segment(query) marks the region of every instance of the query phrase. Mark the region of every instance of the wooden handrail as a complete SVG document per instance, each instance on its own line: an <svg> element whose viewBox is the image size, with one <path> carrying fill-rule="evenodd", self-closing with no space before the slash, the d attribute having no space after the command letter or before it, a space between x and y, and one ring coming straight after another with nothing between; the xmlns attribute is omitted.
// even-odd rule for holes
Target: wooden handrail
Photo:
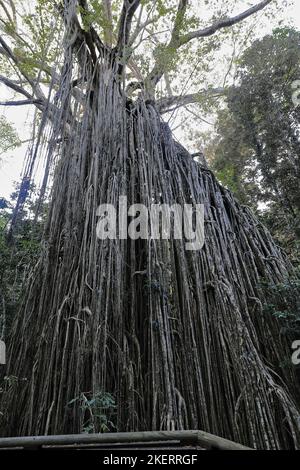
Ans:
<svg viewBox="0 0 300 470"><path fill-rule="evenodd" d="M230 450L252 450L252 449L226 439L202 431L192 430L190 431L158 431L113 433L93 434L61 435L36 436L20 437L12 437L0 438L0 448L24 448L49 446L81 445L86 444L104 444L141 443L163 441L178 441L185 445L196 445L207 449Z"/></svg>

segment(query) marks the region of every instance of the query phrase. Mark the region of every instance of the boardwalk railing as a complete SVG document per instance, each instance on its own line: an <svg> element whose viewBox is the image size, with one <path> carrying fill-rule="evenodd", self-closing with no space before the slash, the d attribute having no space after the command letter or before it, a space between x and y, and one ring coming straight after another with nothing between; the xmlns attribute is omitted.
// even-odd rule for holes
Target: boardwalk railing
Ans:
<svg viewBox="0 0 300 470"><path fill-rule="evenodd" d="M184 446L195 446L210 450L252 450L252 449L231 441L202 431L190 430L192 431L160 431L115 433L93 434L61 435L15 437L0 438L0 450L6 448L33 448L54 447L56 448L69 446L104 445L129 444L127 445L154 443L167 443L178 442Z"/></svg>

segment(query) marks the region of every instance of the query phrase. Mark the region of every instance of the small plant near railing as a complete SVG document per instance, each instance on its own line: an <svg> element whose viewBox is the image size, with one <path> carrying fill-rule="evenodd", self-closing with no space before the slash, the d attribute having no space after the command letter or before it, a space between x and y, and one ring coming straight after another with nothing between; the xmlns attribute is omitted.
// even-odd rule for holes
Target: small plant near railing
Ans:
<svg viewBox="0 0 300 470"><path fill-rule="evenodd" d="M116 414L116 405L115 400L112 394L100 391L93 394L90 392L83 392L77 397L68 402L69 407L79 406L78 407L82 415L82 422L81 433L99 433L110 432L116 430L116 427L114 423L114 419Z"/></svg>

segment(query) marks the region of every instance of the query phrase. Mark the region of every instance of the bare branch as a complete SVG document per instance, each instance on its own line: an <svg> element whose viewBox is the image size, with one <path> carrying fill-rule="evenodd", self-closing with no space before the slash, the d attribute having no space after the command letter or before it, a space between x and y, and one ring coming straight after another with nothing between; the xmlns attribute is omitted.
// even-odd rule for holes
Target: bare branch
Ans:
<svg viewBox="0 0 300 470"><path fill-rule="evenodd" d="M24 39L25 35L23 33L22 37L20 34L18 34L16 30L14 30L10 27L9 33L10 37L14 39L23 43L25 47L27 47L34 55L34 50L30 44ZM5 29L8 24L0 18L0 21L3 25Z"/></svg>
<svg viewBox="0 0 300 470"><path fill-rule="evenodd" d="M6 6L2 0L0 0L0 5L4 11L10 23L13 23L13 21L12 17L9 12Z"/></svg>
<svg viewBox="0 0 300 470"><path fill-rule="evenodd" d="M168 97L171 97L172 95L172 89L169 75L166 71L164 75L164 77L166 86L167 94L168 92Z"/></svg>
<svg viewBox="0 0 300 470"><path fill-rule="evenodd" d="M198 103L202 99L214 97L223 96L227 91L223 88L213 88L206 90L202 90L197 93L177 96L173 96L162 98L156 102L159 110L162 114L168 112L175 107L176 109L180 107L185 106L189 104Z"/></svg>
<svg viewBox="0 0 300 470"><path fill-rule="evenodd" d="M139 81L142 82L143 80L143 76L139 68L135 62L131 59L129 59L127 66Z"/></svg>
<svg viewBox="0 0 300 470"><path fill-rule="evenodd" d="M244 20L267 6L273 0L264 0L240 14L236 16L218 21L206 28L188 33L180 37L180 32L184 18L188 2L188 0L180 0L171 39L169 43L166 47L166 51L170 51L172 53L195 38L206 37L215 34L218 30L232 26ZM162 77L165 71L165 64L160 60L155 63L155 65L147 79L147 86L151 88L155 88L155 87Z"/></svg>
<svg viewBox="0 0 300 470"><path fill-rule="evenodd" d="M185 107L184 105L184 109L189 113L192 114L195 118L200 120L211 126L215 125L214 124L214 123L208 121L201 116L197 113L196 113L186 105ZM195 155L196 157L196 154Z"/></svg>
<svg viewBox="0 0 300 470"><path fill-rule="evenodd" d="M26 97L26 100L18 100L20 101L10 100L5 102L1 102L1 106L12 106L35 105L39 110L43 110L47 107L49 112L54 112L55 108L48 102L39 85L41 82L39 79L38 83L22 72L23 59L16 57L11 49L0 35L0 43L3 47L0 47L0 53L12 62L17 72L21 74L32 88L33 94L21 87L23 82L9 79L3 76L0 76L0 81L14 91ZM46 65L38 61L33 61L33 65L42 70L50 76L53 83L57 84L61 81L59 75L55 72L54 68L52 69ZM82 100L81 91L75 88L78 84L78 80L74 80L73 85L72 94L79 103ZM75 42L82 44L85 38L79 32L77 37L77 26L81 29L77 19L76 24L73 21L72 28L74 28L76 36ZM79 45L78 43L75 47Z"/></svg>
<svg viewBox="0 0 300 470"><path fill-rule="evenodd" d="M28 139L20 141L19 141L16 146L16 143L13 143L7 146L0 152L0 156L5 155L10 149L14 149L20 146L32 141L32 139Z"/></svg>
<svg viewBox="0 0 300 470"><path fill-rule="evenodd" d="M32 99L32 95L27 91L23 88L18 85L13 81L1 75L0 76L0 83L2 83L16 92L21 94L25 96L26 98L31 99Z"/></svg>
<svg viewBox="0 0 300 470"><path fill-rule="evenodd" d="M0 83L2 83L14 91L20 94L21 94L27 98L27 100L23 100L23 102L19 102L19 103L26 104L32 104L36 105L41 111L44 108L45 102L42 98L34 99L30 93L20 86L11 80L1 75L0 76ZM2 106L16 105L16 101L6 101L8 102L4 102L0 103Z"/></svg>
<svg viewBox="0 0 300 470"><path fill-rule="evenodd" d="M31 99L29 100L22 100L16 101L12 100L10 101L0 102L0 106L15 106L34 105L38 105L43 106L43 102L41 100Z"/></svg>
<svg viewBox="0 0 300 470"><path fill-rule="evenodd" d="M11 7L12 11L13 21L16 26L17 23L17 14L15 5L13 0L9 0L9 3Z"/></svg>
<svg viewBox="0 0 300 470"><path fill-rule="evenodd" d="M1 52L1 53L5 54L7 58L9 58L18 68L19 64L19 61L9 46L3 38L4 37L0 36ZM22 74L30 84L31 81L29 77L27 77L23 72Z"/></svg>
<svg viewBox="0 0 300 470"><path fill-rule="evenodd" d="M129 45L131 48L134 44L139 35L144 32L144 31L147 27L148 26L154 23L159 19L159 15L157 15L151 16L156 6L157 0L153 0L152 5L147 14L147 16L144 22L142 23L141 21L144 8L143 5L141 7L138 20L137 21L136 27L131 36L129 41Z"/></svg>
<svg viewBox="0 0 300 470"><path fill-rule="evenodd" d="M230 18L223 19L214 23L210 26L206 28L188 33L180 37L179 42L179 46L181 46L196 38L207 37L215 34L218 30L233 26L233 25L238 23L242 21L263 9L269 4L270 4L272 0L263 0L258 4L250 8L238 15Z"/></svg>

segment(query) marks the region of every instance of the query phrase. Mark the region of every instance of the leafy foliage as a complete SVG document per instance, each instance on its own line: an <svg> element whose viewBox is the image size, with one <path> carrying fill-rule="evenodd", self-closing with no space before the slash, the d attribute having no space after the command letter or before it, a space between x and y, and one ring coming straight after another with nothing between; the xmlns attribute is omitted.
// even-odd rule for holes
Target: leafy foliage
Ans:
<svg viewBox="0 0 300 470"><path fill-rule="evenodd" d="M30 271L33 265L36 261L40 252L40 242L42 230L44 213L35 223L33 217L35 205L32 201L28 201L19 218L12 239L8 236L13 207L18 191L12 195L11 201L0 198L0 319L1 317L0 325L5 326L5 334L8 334L19 304L20 297Z"/></svg>
<svg viewBox="0 0 300 470"><path fill-rule="evenodd" d="M115 429L115 425L113 422L113 418L116 413L116 405L114 397L109 393L100 391L93 394L91 392L87 393L82 393L77 397L68 402L68 406L78 406L83 416L82 432L86 433L109 432Z"/></svg>
<svg viewBox="0 0 300 470"><path fill-rule="evenodd" d="M6 153L10 150L13 150L21 145L21 141L20 140L16 130L13 125L9 122L7 120L4 116L0 116L0 163L1 161L1 156Z"/></svg>
<svg viewBox="0 0 300 470"><path fill-rule="evenodd" d="M295 278L291 278L281 283L263 283L262 288L269 302L264 305L264 313L270 313L282 321L283 327L281 332L288 335L294 339L299 339L300 331L300 287L299 272L296 272Z"/></svg>
<svg viewBox="0 0 300 470"><path fill-rule="evenodd" d="M10 37L17 57L5 50L17 67L16 75L20 74L41 108L50 112L43 115L52 125L45 175L49 175L50 163L57 162L54 174L51 207L43 240L44 249L24 296L12 337L8 376L29 378L16 401L14 393L7 393L4 402L8 420L1 426L0 434L29 433L95 432L111 430L115 422L121 430L203 428L251 446L268 448L299 447L299 413L295 406L292 364L279 378L272 373L285 351L288 345L281 341L278 322L253 314L253 301L260 306L262 300L257 298L257 284L262 277L277 283L288 276L289 265L265 229L219 185L210 171L203 169L181 145L176 142L153 105L156 86L164 75L170 92L182 96L189 85L202 86L215 65L209 61L231 31L225 27L216 42L203 40L198 46L188 42L217 31L236 8L235 1L211 1L208 21L194 15L198 2L156 1L142 1L139 15L129 14L139 2L111 2L118 7L120 29L115 28L114 11L102 21L102 12L90 11L89 5L77 11L78 1L65 1L62 26L65 32L56 73L41 61L26 70L26 50L35 61L36 47L29 44L19 53L14 29ZM203 202L206 208L207 243L201 253L187 253L183 244L177 240L123 241L97 243L94 231L97 209L103 200L114 203L124 193L134 201ZM38 87L47 77L53 79L55 92L47 99ZM133 75L139 95L135 101L128 93L128 68ZM25 28L33 40L33 34L40 34L38 21L31 28L30 19ZM118 409L114 417L114 399L103 392L109 389L116 397ZM190 30L204 27L212 21L213 25L199 32ZM101 40L110 37L111 43L103 45Z"/></svg>
<svg viewBox="0 0 300 470"><path fill-rule="evenodd" d="M234 191L239 199L260 213L265 223L272 229L273 233L284 246L297 257L300 232L300 192L299 187L300 165L300 136L299 132L300 116L300 107L293 104L292 97L293 90L292 83L300 77L300 32L287 28L281 28L253 44L243 55L239 64L238 85L229 90L227 97L227 107L218 113L217 134L207 148L213 162L213 167L221 181Z"/></svg>

